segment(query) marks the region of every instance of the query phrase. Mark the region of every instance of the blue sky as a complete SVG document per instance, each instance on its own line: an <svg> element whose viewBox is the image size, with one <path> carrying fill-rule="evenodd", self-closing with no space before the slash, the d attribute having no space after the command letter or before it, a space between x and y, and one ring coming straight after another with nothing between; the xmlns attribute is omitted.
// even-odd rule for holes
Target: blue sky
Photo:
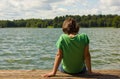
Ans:
<svg viewBox="0 0 120 79"><path fill-rule="evenodd" d="M9 19L7 20L18 19L22 19L37 18L48 19L53 18L57 16L72 15L85 15L92 14L90 15L97 14L116 14L120 15L120 0L0 0L0 20L4 20Z"/></svg>

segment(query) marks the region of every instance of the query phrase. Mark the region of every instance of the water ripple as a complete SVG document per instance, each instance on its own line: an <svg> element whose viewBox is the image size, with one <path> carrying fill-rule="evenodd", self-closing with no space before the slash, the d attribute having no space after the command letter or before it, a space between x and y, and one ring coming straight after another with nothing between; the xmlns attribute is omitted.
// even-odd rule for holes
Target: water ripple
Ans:
<svg viewBox="0 0 120 79"><path fill-rule="evenodd" d="M7 28L3 29L0 29L0 69L47 69L52 68L54 62L54 58L57 50L55 44L57 40L62 33L61 29L37 29L29 28L31 29L25 28ZM93 69L120 69L120 31L119 31L120 29L110 28L91 28L87 29L85 28L81 28L79 33L83 32L88 34L90 41L90 50L92 58L92 65Z"/></svg>

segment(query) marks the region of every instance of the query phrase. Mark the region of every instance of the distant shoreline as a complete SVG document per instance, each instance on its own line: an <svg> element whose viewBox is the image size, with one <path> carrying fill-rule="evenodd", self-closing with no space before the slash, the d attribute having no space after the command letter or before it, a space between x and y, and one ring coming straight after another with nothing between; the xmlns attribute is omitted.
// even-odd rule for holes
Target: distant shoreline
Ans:
<svg viewBox="0 0 120 79"><path fill-rule="evenodd" d="M10 20L0 20L0 28L4 28L8 27L12 28L10 27L25 27L32 28L30 27L39 28L60 28L62 26L63 22L66 18L71 17L75 19L77 23L78 26L83 27L88 27L86 28L95 27L113 27L120 28L120 21L119 23L120 19L120 15L82 15L84 16L76 15L67 15L63 16L57 16L53 19L40 19L40 18L38 19L34 18L26 19Z"/></svg>

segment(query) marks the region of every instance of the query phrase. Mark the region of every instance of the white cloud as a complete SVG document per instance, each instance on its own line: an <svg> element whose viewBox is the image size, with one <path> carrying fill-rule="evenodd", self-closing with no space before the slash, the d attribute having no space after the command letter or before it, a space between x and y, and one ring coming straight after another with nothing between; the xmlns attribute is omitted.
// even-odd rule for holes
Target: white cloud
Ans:
<svg viewBox="0 0 120 79"><path fill-rule="evenodd" d="M100 0L100 10L103 12L101 13L110 14L120 14L120 0Z"/></svg>
<svg viewBox="0 0 120 79"><path fill-rule="evenodd" d="M30 18L54 18L55 16L72 15L79 15L96 14L120 14L120 0L95 0L91 1L87 0L0 0L0 19L13 19Z"/></svg>
<svg viewBox="0 0 120 79"><path fill-rule="evenodd" d="M9 0L9 4L10 4L18 9L28 10L31 9L38 9L47 10L51 9L51 5L50 7L49 3L44 3L43 0Z"/></svg>
<svg viewBox="0 0 120 79"><path fill-rule="evenodd" d="M102 4L109 6L120 6L120 0L100 0Z"/></svg>
<svg viewBox="0 0 120 79"><path fill-rule="evenodd" d="M94 9L87 10L89 14L101 14L102 12L98 9L96 8L92 8Z"/></svg>

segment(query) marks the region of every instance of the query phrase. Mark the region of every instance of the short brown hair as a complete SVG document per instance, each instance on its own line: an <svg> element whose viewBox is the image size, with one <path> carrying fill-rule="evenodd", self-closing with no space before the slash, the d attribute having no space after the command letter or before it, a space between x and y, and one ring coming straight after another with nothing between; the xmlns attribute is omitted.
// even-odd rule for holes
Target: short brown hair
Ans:
<svg viewBox="0 0 120 79"><path fill-rule="evenodd" d="M70 17L66 19L63 23L62 28L63 32L67 34L72 34L80 32L79 31L79 27L76 23L76 21L72 18Z"/></svg>

